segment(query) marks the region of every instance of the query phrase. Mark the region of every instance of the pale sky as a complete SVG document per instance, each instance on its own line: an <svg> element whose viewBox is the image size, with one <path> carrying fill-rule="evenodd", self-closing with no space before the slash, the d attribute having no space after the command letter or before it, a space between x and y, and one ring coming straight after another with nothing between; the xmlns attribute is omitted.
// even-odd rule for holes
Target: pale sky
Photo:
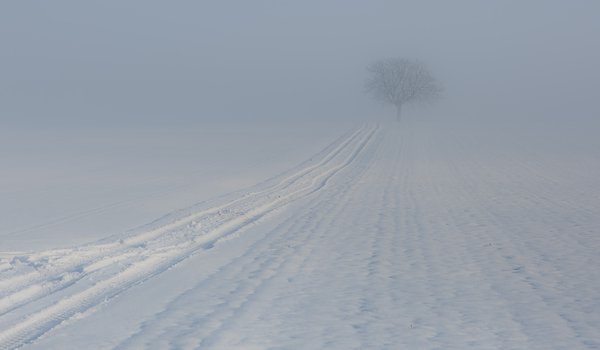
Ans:
<svg viewBox="0 0 600 350"><path fill-rule="evenodd" d="M367 118L383 110L364 93L365 66L381 57L397 56L422 59L445 86L445 97L436 110L437 114L479 113L484 117L524 116L547 117L597 117L600 110L600 2L595 0L469 1L163 1L150 0L51 1L7 0L0 7L0 125L87 125L119 125L125 123L186 123L216 120L308 118L316 119Z"/></svg>

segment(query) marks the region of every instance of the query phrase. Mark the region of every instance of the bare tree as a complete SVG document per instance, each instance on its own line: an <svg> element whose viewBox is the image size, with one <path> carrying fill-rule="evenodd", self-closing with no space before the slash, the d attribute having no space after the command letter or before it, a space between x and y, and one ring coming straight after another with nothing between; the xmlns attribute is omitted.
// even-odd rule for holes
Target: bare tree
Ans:
<svg viewBox="0 0 600 350"><path fill-rule="evenodd" d="M390 58L376 61L368 67L369 76L366 82L367 91L377 99L395 106L396 108L398 121L400 121L403 104L420 101L421 102L431 101L440 97L442 90L425 65L419 61L400 58Z"/></svg>

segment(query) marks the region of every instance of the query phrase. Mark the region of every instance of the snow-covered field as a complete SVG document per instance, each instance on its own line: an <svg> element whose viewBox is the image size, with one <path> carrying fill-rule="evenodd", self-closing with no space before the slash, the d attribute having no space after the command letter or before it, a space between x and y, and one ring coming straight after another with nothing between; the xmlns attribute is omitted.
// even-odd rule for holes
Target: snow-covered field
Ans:
<svg viewBox="0 0 600 350"><path fill-rule="evenodd" d="M324 147L351 125L319 123L317 127L309 122L285 123L219 122L200 125L163 127L139 125L113 126L105 128L35 128L0 128L0 252L7 251L54 248L86 243L143 225L175 210L189 207L197 203L253 185L296 165Z"/></svg>
<svg viewBox="0 0 600 350"><path fill-rule="evenodd" d="M65 349L101 348L216 349L589 349L600 348L600 143L590 128L577 131L511 124L459 123L432 121L368 124L353 128L334 128L315 134L306 129L297 131L300 148L282 149L272 144L294 146L287 134L265 142L265 158L239 144L233 149L257 156L229 172L236 173L232 185L194 194L191 178L185 191L191 195L167 205L201 202L134 230L90 234L84 239L74 234L61 235L61 244L50 243L32 233L39 229L15 220L6 236L23 237L25 244L17 249L20 239L3 239L0 260L0 348ZM134 207L149 200L132 194L125 207ZM156 213L156 209L132 221L121 221L118 230ZM192 163L195 152L207 152L193 147L180 157ZM183 177L195 167L185 167L175 172ZM111 220L111 209L94 220ZM38 249L28 249L27 244L41 240ZM91 208L113 208L109 201ZM304 142L303 133L308 133L314 142ZM217 167L214 184L222 174ZM39 228L53 226L40 221Z"/></svg>

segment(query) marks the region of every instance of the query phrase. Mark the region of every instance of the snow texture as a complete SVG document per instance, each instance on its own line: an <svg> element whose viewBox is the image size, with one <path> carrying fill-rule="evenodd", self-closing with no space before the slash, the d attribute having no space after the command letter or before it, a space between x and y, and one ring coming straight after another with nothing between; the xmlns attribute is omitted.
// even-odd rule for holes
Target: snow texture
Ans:
<svg viewBox="0 0 600 350"><path fill-rule="evenodd" d="M37 349L139 349L591 349L600 347L600 235L600 164L592 153L581 152L567 164L536 153L536 147L523 148L517 137L510 145L521 152L495 145L496 139L487 135L464 136L466 132L429 123L369 125L348 132L312 158L293 169L246 190L172 214L134 232L68 248L2 254L0 261L0 349L28 348Z"/></svg>

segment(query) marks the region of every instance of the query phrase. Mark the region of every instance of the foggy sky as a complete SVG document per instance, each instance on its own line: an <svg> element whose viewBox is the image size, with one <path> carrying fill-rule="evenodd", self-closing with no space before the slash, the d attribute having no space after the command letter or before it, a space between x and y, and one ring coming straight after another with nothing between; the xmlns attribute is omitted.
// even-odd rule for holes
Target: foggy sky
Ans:
<svg viewBox="0 0 600 350"><path fill-rule="evenodd" d="M596 117L599 111L600 83L600 2L594 0L558 1L286 1L160 1L153 0L48 1L9 0L0 3L0 125L110 125L156 123L160 124L202 122L207 120L367 118L386 111L364 94L365 67L372 61L382 57L397 56L420 59L426 62L445 88L445 97L435 110L436 115L471 114L486 117Z"/></svg>

